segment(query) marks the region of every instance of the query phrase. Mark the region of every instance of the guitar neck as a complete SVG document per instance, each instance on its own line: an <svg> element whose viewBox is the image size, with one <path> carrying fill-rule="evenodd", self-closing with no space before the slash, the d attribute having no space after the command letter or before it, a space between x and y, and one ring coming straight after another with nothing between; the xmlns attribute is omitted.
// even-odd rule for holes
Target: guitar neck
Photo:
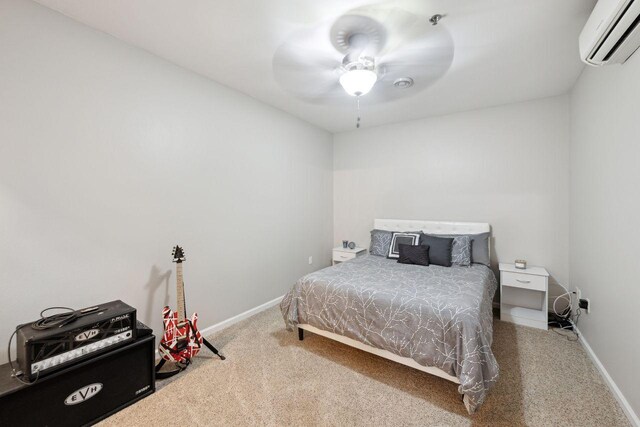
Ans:
<svg viewBox="0 0 640 427"><path fill-rule="evenodd" d="M177 303L178 321L182 321L186 319L186 310L184 294L184 287L182 262L178 262L176 265L177 279Z"/></svg>

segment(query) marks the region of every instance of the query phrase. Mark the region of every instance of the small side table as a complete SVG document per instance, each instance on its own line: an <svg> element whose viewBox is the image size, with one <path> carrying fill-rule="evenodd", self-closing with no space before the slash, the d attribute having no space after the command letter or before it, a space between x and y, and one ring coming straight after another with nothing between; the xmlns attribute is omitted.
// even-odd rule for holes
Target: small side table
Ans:
<svg viewBox="0 0 640 427"><path fill-rule="evenodd" d="M332 259L332 264L334 265L338 263L346 261L361 256L366 255L367 251L367 248L357 247L353 249L339 247L333 248Z"/></svg>
<svg viewBox="0 0 640 427"><path fill-rule="evenodd" d="M500 320L546 330L548 329L548 280L549 274L545 268L532 266L525 269L517 269L513 264L499 263L501 300L500 305Z"/></svg>

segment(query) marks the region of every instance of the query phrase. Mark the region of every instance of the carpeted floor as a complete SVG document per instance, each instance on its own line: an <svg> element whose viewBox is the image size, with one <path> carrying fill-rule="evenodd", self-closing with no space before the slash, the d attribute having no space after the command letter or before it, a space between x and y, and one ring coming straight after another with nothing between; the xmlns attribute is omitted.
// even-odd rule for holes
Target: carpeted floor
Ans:
<svg viewBox="0 0 640 427"><path fill-rule="evenodd" d="M482 408L472 416L468 415L461 402L455 384L309 333L301 343L295 333L286 331L278 308L274 307L214 335L211 340L228 358L223 362L206 352L189 370L170 381L159 382L159 391L104 421L103 425L131 426L288 425L308 426L331 425L513 426L629 426L626 418L579 343L571 342L551 331L545 332L495 320L493 348L501 368L500 379Z"/></svg>

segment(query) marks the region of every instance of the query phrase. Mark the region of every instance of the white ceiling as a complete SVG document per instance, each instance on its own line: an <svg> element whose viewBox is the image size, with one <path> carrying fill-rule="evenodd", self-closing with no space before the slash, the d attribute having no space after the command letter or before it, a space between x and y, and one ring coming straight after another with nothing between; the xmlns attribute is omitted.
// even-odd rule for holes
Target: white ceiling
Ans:
<svg viewBox="0 0 640 427"><path fill-rule="evenodd" d="M283 89L274 78L273 59L277 49L294 33L334 20L354 8L374 3L364 0L202 0L36 0L41 3L74 19L251 96L332 132L354 129L356 116L354 100L345 93L343 102L322 104L305 102ZM436 13L447 14L442 22L453 39L454 56L450 68L441 78L424 90L406 98L372 104L362 97L362 122L364 127L521 101L566 93L573 85L582 69L577 46L578 34L597 0L407 0L387 2L427 18Z"/></svg>

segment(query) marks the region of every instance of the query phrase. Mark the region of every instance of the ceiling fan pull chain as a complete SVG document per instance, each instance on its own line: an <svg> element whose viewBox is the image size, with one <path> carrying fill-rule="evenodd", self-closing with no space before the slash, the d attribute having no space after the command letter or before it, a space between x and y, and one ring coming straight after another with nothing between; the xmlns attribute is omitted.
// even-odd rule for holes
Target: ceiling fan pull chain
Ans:
<svg viewBox="0 0 640 427"><path fill-rule="evenodd" d="M360 128L360 119L361 121L360 112L360 96L356 96L357 108L357 115L356 128Z"/></svg>

